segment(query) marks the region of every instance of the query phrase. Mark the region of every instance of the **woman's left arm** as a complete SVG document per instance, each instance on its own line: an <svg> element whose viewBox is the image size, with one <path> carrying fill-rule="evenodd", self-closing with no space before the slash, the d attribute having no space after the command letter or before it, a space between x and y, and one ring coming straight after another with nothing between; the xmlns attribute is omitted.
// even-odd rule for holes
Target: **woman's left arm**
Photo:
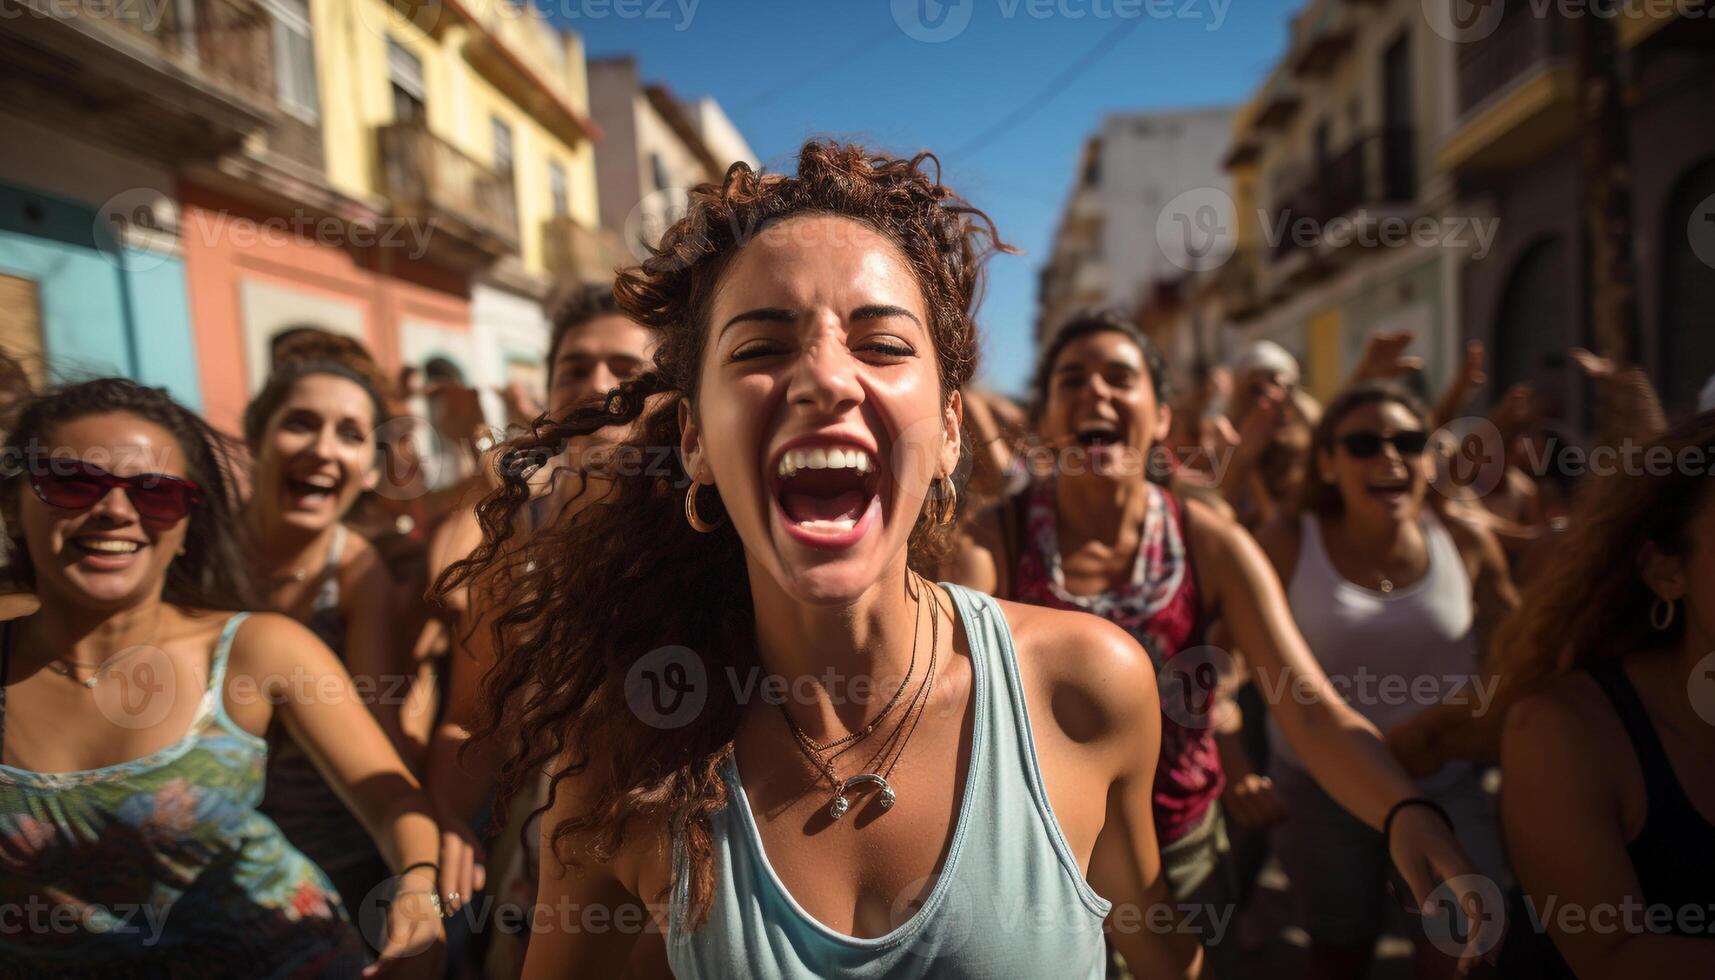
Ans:
<svg viewBox="0 0 1715 980"><path fill-rule="evenodd" d="M1204 570L1200 580L1211 585L1238 647L1244 651L1258 685L1284 735L1316 781L1347 811L1378 830L1395 805L1420 793L1394 759L1374 726L1349 706L1329 682L1295 624L1280 581L1260 547L1244 530L1202 508L1192 526L1194 558ZM1475 869L1447 826L1426 806L1401 808L1391 830L1391 856L1420 905L1427 907L1440 882L1465 876L1475 881ZM1481 907L1476 891L1461 889L1459 899L1467 907ZM1466 949L1488 948L1478 943L1488 937L1474 932Z"/></svg>
<svg viewBox="0 0 1715 980"><path fill-rule="evenodd" d="M421 765L424 746L406 734L403 719L415 692L416 671L405 669L406 651L396 633L391 601L397 590L395 579L372 546L361 540L352 540L353 555L341 568L341 612L345 625L345 661L357 691L396 750L416 769Z"/></svg>
<svg viewBox="0 0 1715 980"><path fill-rule="evenodd" d="M389 913L387 938L378 964L388 975L438 977L444 937L439 916L429 913L438 884L439 838L427 798L358 694L343 665L311 631L288 617L262 613L252 617L233 641L232 662L236 672L256 678L286 730L310 757L323 777L367 830L391 868L403 873Z"/></svg>

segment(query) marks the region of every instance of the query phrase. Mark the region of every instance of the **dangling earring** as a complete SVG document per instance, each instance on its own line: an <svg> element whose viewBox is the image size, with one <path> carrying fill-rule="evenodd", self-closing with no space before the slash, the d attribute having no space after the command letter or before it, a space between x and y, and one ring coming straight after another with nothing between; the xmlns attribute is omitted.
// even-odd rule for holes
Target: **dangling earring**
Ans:
<svg viewBox="0 0 1715 980"><path fill-rule="evenodd" d="M697 495L700 484L693 480L689 485L685 499L685 512L687 520L692 528L702 533L709 533L720 527L725 521L724 515L716 522L710 523L703 520L700 516L697 509Z"/></svg>
<svg viewBox="0 0 1715 980"><path fill-rule="evenodd" d="M1676 617L1677 609L1677 601L1658 596L1651 607L1650 618L1652 627L1659 632L1665 632L1671 627Z"/></svg>
<svg viewBox="0 0 1715 980"><path fill-rule="evenodd" d="M956 518L957 496L956 486L950 478L943 478L938 482L944 489L940 492L943 500L941 513L938 522L939 526L947 526L952 524Z"/></svg>

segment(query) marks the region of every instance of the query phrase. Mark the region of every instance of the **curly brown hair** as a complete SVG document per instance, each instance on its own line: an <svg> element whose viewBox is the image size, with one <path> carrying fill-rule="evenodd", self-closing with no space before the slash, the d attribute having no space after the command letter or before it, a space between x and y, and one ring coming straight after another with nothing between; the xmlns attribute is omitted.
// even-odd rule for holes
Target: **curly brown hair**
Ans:
<svg viewBox="0 0 1715 980"><path fill-rule="evenodd" d="M1689 419L1647 444L1639 458L1672 453L1671 473L1650 472L1588 477L1564 538L1553 547L1554 574L1537 576L1524 592L1520 609L1498 630L1493 647L1500 656L1502 710L1550 678L1605 657L1678 645L1683 640L1684 616L1677 617L1666 631L1655 631L1647 624L1657 596L1641 576L1642 549L1649 543L1668 556L1685 556L1706 542L1693 542L1688 529L1715 489L1715 415L1715 411Z"/></svg>
<svg viewBox="0 0 1715 980"><path fill-rule="evenodd" d="M582 407L512 442L501 455L502 484L477 507L484 543L437 583L443 591L470 582L492 607L497 662L484 680L476 739L526 733L498 773L499 807L553 771L544 812L553 806L565 778L581 777L579 812L552 828L552 850L564 866L616 855L635 819L666 818L681 840L687 864L674 867L672 887L687 886L691 925L704 921L713 887L710 816L728 803L719 770L730 756L740 714L739 695L723 682L710 684L705 705L690 724L656 728L637 715L627 698L627 679L640 659L667 646L694 650L713 682L754 665L754 615L743 545L729 522L708 535L688 527L682 508L689 481L680 456L679 402L695 404L713 297L731 260L766 227L795 215L827 214L851 218L875 229L899 247L925 298L944 400L971 379L978 358L974 314L986 256L1009 248L998 241L992 221L940 183L938 161L928 152L906 159L870 154L860 147L812 140L801 147L796 175L762 174L736 163L721 182L692 189L687 209L641 266L621 273L614 291L625 314L660 333L655 371L615 388L601 405ZM614 457L619 461L575 518L561 520L514 544L534 473L576 436L637 423ZM945 531L921 514L910 537L910 564L921 571L932 568ZM703 517L718 520L706 502Z"/></svg>

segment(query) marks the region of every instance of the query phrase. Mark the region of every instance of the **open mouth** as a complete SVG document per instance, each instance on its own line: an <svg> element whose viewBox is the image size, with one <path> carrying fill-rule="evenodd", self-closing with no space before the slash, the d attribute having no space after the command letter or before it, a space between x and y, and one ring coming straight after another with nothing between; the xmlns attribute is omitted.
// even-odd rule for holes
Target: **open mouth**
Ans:
<svg viewBox="0 0 1715 980"><path fill-rule="evenodd" d="M1372 482L1367 487L1368 493L1377 498L1390 501L1403 498L1409 494L1412 488L1412 481L1408 478L1403 478L1396 480L1388 480Z"/></svg>
<svg viewBox="0 0 1715 980"><path fill-rule="evenodd" d="M1119 445L1121 441L1120 434L1116 426L1107 422L1090 422L1080 426L1074 437L1077 443L1087 449Z"/></svg>
<svg viewBox="0 0 1715 980"><path fill-rule="evenodd" d="M317 507L331 502L337 493L339 482L337 478L324 475L315 475L303 478L287 477L284 483L287 492L298 506Z"/></svg>
<svg viewBox="0 0 1715 980"><path fill-rule="evenodd" d="M776 459L772 481L775 499L788 529L801 539L813 543L844 547L861 537L873 514L880 514L881 469L871 451L849 443L789 447Z"/></svg>
<svg viewBox="0 0 1715 980"><path fill-rule="evenodd" d="M119 567L128 566L137 554L146 546L137 540L95 536L71 538L67 543L69 550L78 557L79 563L99 567Z"/></svg>

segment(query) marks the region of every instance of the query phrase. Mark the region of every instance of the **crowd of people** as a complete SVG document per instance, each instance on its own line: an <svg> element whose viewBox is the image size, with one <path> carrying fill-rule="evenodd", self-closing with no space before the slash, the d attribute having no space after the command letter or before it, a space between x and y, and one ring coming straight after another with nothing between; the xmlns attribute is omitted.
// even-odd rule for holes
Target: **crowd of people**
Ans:
<svg viewBox="0 0 1715 980"><path fill-rule="evenodd" d="M451 363L391 378L357 341L306 327L275 338L272 371L230 436L155 389L114 377L40 385L7 359L0 417L0 976L1244 977L1254 974L1256 877L1271 857L1286 875L1307 978L1366 977L1383 932L1405 930L1416 976L1699 976L1715 961L1715 780L1715 596L1715 409L1670 422L1641 371L1574 352L1601 397L1590 445L1639 462L1573 479L1521 386L1475 417L1485 352L1473 344L1445 392L1424 392L1410 334L1379 334L1326 405L1310 395L1289 352L1261 341L1176 388L1151 336L1113 310L1076 315L1042 349L1024 406L974 386L983 261L1004 245L986 216L940 182L929 155L901 159L813 140L787 175L734 167L722 184L698 187L646 262L562 298L549 340L545 404L514 386L494 421Z"/></svg>

